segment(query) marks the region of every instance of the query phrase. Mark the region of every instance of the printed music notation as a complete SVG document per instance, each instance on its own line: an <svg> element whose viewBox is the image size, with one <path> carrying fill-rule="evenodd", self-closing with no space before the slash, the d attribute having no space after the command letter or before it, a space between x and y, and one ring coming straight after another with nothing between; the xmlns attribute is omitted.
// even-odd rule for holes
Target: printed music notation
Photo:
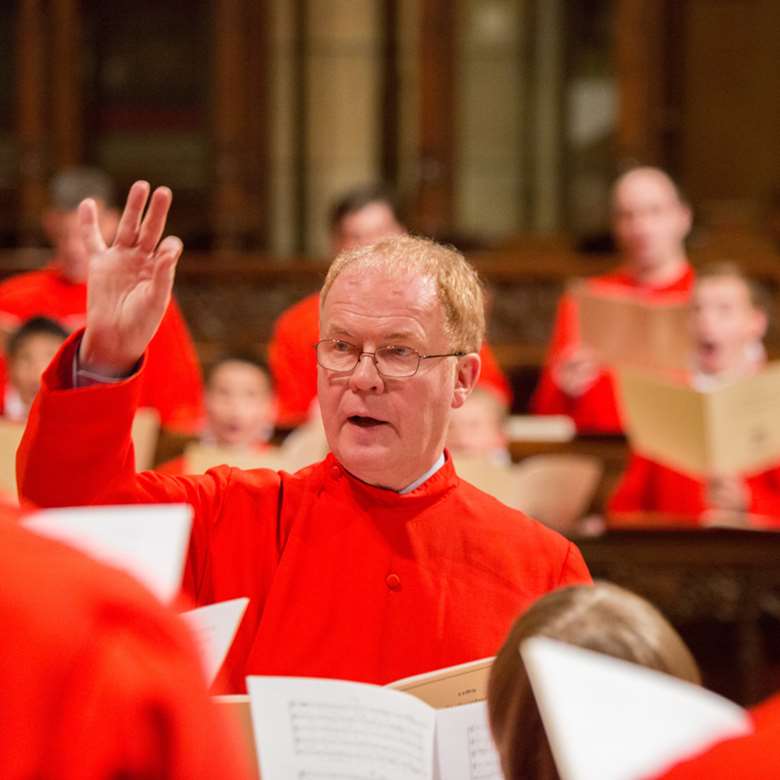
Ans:
<svg viewBox="0 0 780 780"><path fill-rule="evenodd" d="M483 724L469 726L467 731L470 772L470 780L501 780L502 776L497 754L488 729Z"/></svg>
<svg viewBox="0 0 780 780"><path fill-rule="evenodd" d="M370 706L297 700L289 701L289 714L295 757L300 758L362 763L406 773L410 777L426 778L428 774L426 765L425 728L424 723L412 716ZM323 780L329 776L327 772L309 773L305 775L308 780ZM376 780L378 774L370 773L367 780ZM358 774L354 780L362 780L363 775Z"/></svg>

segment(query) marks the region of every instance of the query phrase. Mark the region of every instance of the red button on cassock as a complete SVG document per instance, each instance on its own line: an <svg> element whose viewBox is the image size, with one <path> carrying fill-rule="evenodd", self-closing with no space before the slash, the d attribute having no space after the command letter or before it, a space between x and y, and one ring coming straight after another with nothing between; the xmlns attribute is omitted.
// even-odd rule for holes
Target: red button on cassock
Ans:
<svg viewBox="0 0 780 780"><path fill-rule="evenodd" d="M401 589L401 582L400 577L396 574L389 574L386 578L386 583L388 588L393 591L397 591Z"/></svg>

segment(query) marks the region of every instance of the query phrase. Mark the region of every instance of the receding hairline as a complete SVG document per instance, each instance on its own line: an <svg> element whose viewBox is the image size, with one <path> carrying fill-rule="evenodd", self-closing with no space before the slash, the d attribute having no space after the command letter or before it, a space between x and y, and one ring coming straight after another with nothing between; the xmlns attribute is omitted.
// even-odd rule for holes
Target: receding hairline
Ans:
<svg viewBox="0 0 780 780"><path fill-rule="evenodd" d="M682 205L686 205L686 200L679 186L669 174L662 169L651 166L639 166L630 169L616 178L612 185L610 192L610 198L611 208L615 208L619 191L633 180L642 180L653 181L662 184L673 195L675 200Z"/></svg>

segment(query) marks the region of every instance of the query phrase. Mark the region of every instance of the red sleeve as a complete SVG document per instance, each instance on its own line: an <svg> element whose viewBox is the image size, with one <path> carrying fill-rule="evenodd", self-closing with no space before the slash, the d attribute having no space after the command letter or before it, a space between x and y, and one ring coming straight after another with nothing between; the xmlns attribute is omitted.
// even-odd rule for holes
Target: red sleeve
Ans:
<svg viewBox="0 0 780 780"><path fill-rule="evenodd" d="M163 426L180 432L189 433L195 431L202 421L203 409L203 395L201 371L192 339L176 302L172 300L157 332L149 345L139 406L152 406L159 411Z"/></svg>
<svg viewBox="0 0 780 780"><path fill-rule="evenodd" d="M183 455L160 464L154 468L154 471L161 473L175 475L183 475L185 472L185 459Z"/></svg>
<svg viewBox="0 0 780 780"><path fill-rule="evenodd" d="M317 395L317 369L316 356L313 347L319 337L319 294L312 294L283 313L277 320L269 347L269 363L273 376L277 401L277 424L284 428L296 427L308 419L311 406Z"/></svg>
<svg viewBox="0 0 780 780"><path fill-rule="evenodd" d="M590 573L579 549L574 544L569 543L567 555L556 587L562 587L580 584L592 584L592 579Z"/></svg>
<svg viewBox="0 0 780 780"><path fill-rule="evenodd" d="M538 386L531 401L532 412L549 416L558 414L571 416L580 432L619 433L622 429L612 377L608 372L603 372L593 386L581 396L574 398L564 393L553 380L552 368L566 350L579 342L579 330L576 303L568 293L561 298L556 315L551 342Z"/></svg>
<svg viewBox="0 0 780 780"><path fill-rule="evenodd" d="M749 511L752 515L760 515L766 521L766 525L770 527L780 527L780 467L763 472L756 476L747 479L747 484L750 490L751 496Z"/></svg>
<svg viewBox="0 0 780 780"><path fill-rule="evenodd" d="M241 543L240 519L232 524L218 522L224 513L225 496L237 471L225 466L212 469L202 476L179 477L151 472L136 473L130 430L141 390L142 370L124 382L71 390L73 360L82 332L77 332L67 340L42 377L41 389L35 399L17 455L17 480L20 497L42 507L134 503L188 503L194 508L194 522L184 584L185 590L198 601L208 603L213 580L225 581L220 575L229 562L215 559L221 550L226 558L235 553L233 545ZM261 508L274 505L279 480L274 471L254 472L255 493L247 499L260 512ZM264 543L259 533L255 530L258 545ZM275 525L269 524L268 536L272 536Z"/></svg>
<svg viewBox="0 0 780 780"><path fill-rule="evenodd" d="M656 508L652 499L652 489L653 474L655 463L635 453L632 453L627 467L620 479L618 484L608 501L607 508L608 514L613 515L627 514L651 511Z"/></svg>
<svg viewBox="0 0 780 780"><path fill-rule="evenodd" d="M487 388L498 394L498 395L507 408L511 407L512 401L512 392L511 387L492 350L486 342L484 342L480 351L481 363L481 370L478 384Z"/></svg>

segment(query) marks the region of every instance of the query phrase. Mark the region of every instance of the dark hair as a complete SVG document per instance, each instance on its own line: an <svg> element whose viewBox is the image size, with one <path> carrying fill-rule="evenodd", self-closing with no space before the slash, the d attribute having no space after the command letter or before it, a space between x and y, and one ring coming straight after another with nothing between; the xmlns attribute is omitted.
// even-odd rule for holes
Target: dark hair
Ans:
<svg viewBox="0 0 780 780"><path fill-rule="evenodd" d="M261 371L267 378L270 387L273 391L273 382L272 375L265 361L250 352L244 352L238 351L221 354L217 359L210 363L206 372L206 382L209 383L213 376L218 369L227 363L234 362L246 364L251 366Z"/></svg>
<svg viewBox="0 0 780 780"><path fill-rule="evenodd" d="M331 230L335 230L346 217L359 211L373 203L381 203L389 207L397 221L401 222L398 203L393 193L382 184L370 184L351 189L334 201L329 210L328 222Z"/></svg>
<svg viewBox="0 0 780 780"><path fill-rule="evenodd" d="M53 176L49 184L49 203L52 208L62 211L72 211L79 207L80 202L86 198L94 198L101 201L108 208L115 206L115 193L113 181L108 174L98 168L86 167L72 167L64 169Z"/></svg>
<svg viewBox="0 0 780 780"><path fill-rule="evenodd" d="M529 680L519 652L520 644L529 637L544 636L635 663L697 684L701 682L698 668L687 646L661 613L645 599L613 584L599 581L593 585L572 586L548 593L532 605L513 625L492 666L487 699L490 726L500 757L505 780L558 780L558 775Z"/></svg>
<svg viewBox="0 0 780 780"><path fill-rule="evenodd" d="M36 316L27 320L10 336L6 346L7 355L12 358L16 356L27 340L32 337L38 335L46 335L58 338L63 341L68 337L69 333L61 324L51 318L40 316Z"/></svg>

